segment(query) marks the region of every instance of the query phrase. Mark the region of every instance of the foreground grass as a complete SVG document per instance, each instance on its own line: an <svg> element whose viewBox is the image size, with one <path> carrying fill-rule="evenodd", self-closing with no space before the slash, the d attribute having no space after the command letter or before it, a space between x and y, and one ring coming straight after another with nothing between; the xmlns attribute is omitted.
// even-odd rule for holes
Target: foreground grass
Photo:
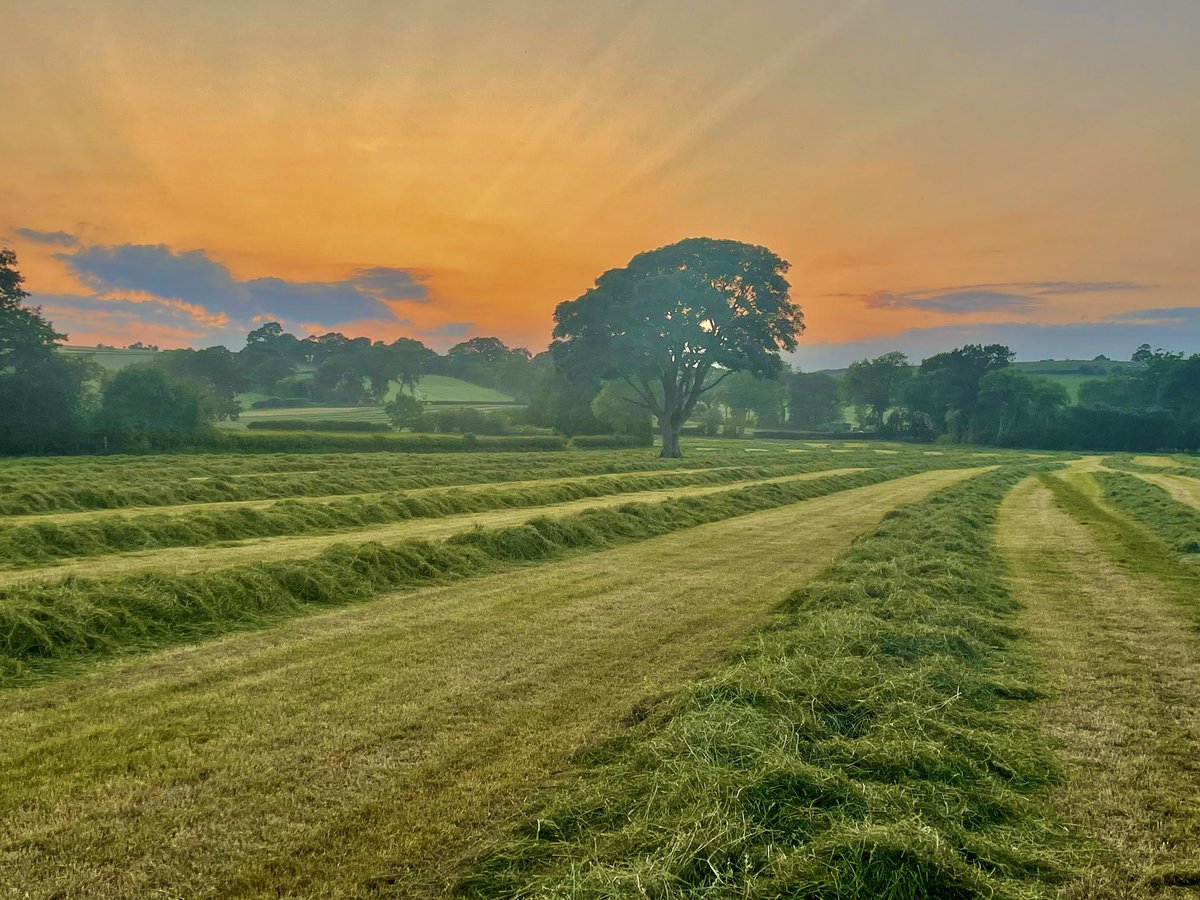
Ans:
<svg viewBox="0 0 1200 900"><path fill-rule="evenodd" d="M253 538L322 534L412 520L436 518L514 508L544 509L561 504L577 503L592 498L626 495L634 502L647 499L647 492L673 489L679 494L702 494L731 484L781 480L797 476L803 465L771 467L721 467L683 472L637 473L472 488L424 489L417 493L400 492L302 502L282 500L267 508L242 507L214 509L192 506L185 514L143 515L76 513L73 521L43 521L0 529L0 565L16 569L55 561L153 549L206 546ZM838 474L857 469L838 469Z"/></svg>
<svg viewBox="0 0 1200 900"><path fill-rule="evenodd" d="M890 510L969 476L974 471L936 471L721 521L619 548L283 622L269 630L105 666L92 675L0 694L0 894L36 897L259 896L364 897L386 892L408 897L442 895L481 842L580 747L614 733L630 709L677 688L768 617L790 588L817 573Z"/></svg>
<svg viewBox="0 0 1200 900"><path fill-rule="evenodd" d="M535 478L565 477L625 472L690 469L747 462L745 454L724 449L685 461L656 459L644 450L503 454L448 454L398 456L390 453L222 454L101 458L89 457L0 460L0 516L20 516L59 512L352 494ZM809 459L836 459L825 451L806 453Z"/></svg>
<svg viewBox="0 0 1200 900"><path fill-rule="evenodd" d="M702 496L687 496L650 503L611 504L556 518L540 517L507 527L459 530L444 541L408 540L385 546L376 542L334 545L309 558L298 559L285 553L270 562L191 572L155 572L105 580L77 579L19 585L0 592L0 685L15 683L101 656L141 650L265 624L317 608L366 600L391 590L501 570L514 564L550 559L572 551L596 550L899 478L904 472L879 470L815 479L792 478L788 483L764 483ZM907 477L920 484L943 473ZM951 470L949 478L963 477L964 472Z"/></svg>
<svg viewBox="0 0 1200 900"><path fill-rule="evenodd" d="M785 615L733 663L652 712L646 721L593 755L565 778L563 788L532 813L522 833L481 861L462 889L479 897L904 898L1021 897L1043 895L1064 870L1065 832L1047 808L1043 791L1056 770L1032 718L1031 659L1013 624L1017 609L991 541L997 506L1017 476L1012 469L985 475L888 516L881 526L814 582L791 596Z"/></svg>
<svg viewBox="0 0 1200 900"><path fill-rule="evenodd" d="M333 547L374 542L389 544L412 540L441 540L472 529L512 527L541 516L568 516L584 511L633 504L657 503L670 498L698 498L752 487L843 476L866 471L855 467L784 476L728 481L724 472L673 488L610 480L587 486L535 487L512 490L485 488L411 500L402 496L375 502L352 501L328 513L321 505L292 506L266 514L243 513L229 516L197 516L205 522L197 529L195 521L157 521L150 530L167 546L155 549L76 557L44 566L0 567L0 588L35 581L59 580L82 574L89 578L120 578L148 572L186 573L283 560L296 561L314 557ZM250 531L258 524L280 533L276 537L235 539L241 523ZM344 525L357 517L379 523L353 529ZM144 524L128 526L133 535L146 533ZM113 536L124 534L122 523L115 523ZM175 538L181 546L170 546Z"/></svg>
<svg viewBox="0 0 1200 900"><path fill-rule="evenodd" d="M1054 798L1063 816L1093 838L1099 847L1095 859L1066 886L1063 895L1072 898L1115 898L1157 896L1195 896L1200 887L1200 771L1194 754L1200 742L1200 643L1191 614L1176 601L1186 600L1173 576L1180 564L1137 525L1105 510L1088 492L1087 482L1074 476L1069 480L1028 481L1005 504L1001 524L1001 540L1014 571L1016 592L1025 605L1022 622L1031 632L1039 664L1055 694L1039 711L1043 726L1059 743L1067 777ZM1129 480L1136 492L1138 482L1126 476L1101 475L1101 479Z"/></svg>

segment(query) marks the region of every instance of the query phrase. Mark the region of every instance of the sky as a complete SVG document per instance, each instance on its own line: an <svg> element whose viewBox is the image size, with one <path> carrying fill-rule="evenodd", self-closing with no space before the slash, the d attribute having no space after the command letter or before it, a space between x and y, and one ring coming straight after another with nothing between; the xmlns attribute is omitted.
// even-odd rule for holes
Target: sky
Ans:
<svg viewBox="0 0 1200 900"><path fill-rule="evenodd" d="M0 134L0 244L16 250L29 293L73 345L239 346L257 323L275 319L294 332L418 338L441 349L472 335L494 335L537 352L549 341L553 309L638 252L697 235L765 244L790 263L789 279L808 326L792 362L814 370L899 348L915 358L967 342L1007 342L1025 359L1129 355L1139 343L1200 352L1200 3L1195 0L596 0L592 3L209 0L0 0L7 52L0 56L6 127Z"/></svg>

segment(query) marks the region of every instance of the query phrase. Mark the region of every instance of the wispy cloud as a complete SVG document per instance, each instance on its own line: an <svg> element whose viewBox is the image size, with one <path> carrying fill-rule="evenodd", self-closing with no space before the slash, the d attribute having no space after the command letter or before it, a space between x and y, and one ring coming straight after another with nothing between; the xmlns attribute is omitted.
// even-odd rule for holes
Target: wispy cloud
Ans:
<svg viewBox="0 0 1200 900"><path fill-rule="evenodd" d="M163 244L124 244L86 247L56 254L73 275L94 292L90 298L101 303L110 302L123 293L191 310L197 320L216 317L233 324L248 324L272 317L286 323L331 327L354 319L397 319L384 300L426 301L429 295L421 275L404 269L385 267L362 268L344 280L321 282L298 282L276 277L237 280L225 265L210 258L204 250L176 251Z"/></svg>
<svg viewBox="0 0 1200 900"><path fill-rule="evenodd" d="M1118 292L1138 292L1156 290L1157 285L1125 281L1088 282L1084 281L1034 281L961 285L927 290L903 292L880 291L860 297L868 308L890 308L923 310L951 314L965 314L1002 311L1021 313L1031 312L1043 305L1048 297Z"/></svg>
<svg viewBox="0 0 1200 900"><path fill-rule="evenodd" d="M30 241L37 243L63 247L72 247L78 245L78 239L73 235L64 231L41 231L29 228L22 227L13 229L13 234Z"/></svg>
<svg viewBox="0 0 1200 900"><path fill-rule="evenodd" d="M432 337L455 337L466 336L474 326L474 323L470 322L448 322L426 331L425 334Z"/></svg>

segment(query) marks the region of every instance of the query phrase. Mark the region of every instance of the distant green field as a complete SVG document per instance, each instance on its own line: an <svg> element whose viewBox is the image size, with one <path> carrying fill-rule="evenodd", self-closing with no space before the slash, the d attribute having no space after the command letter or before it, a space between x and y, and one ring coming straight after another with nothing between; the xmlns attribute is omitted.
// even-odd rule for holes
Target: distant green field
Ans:
<svg viewBox="0 0 1200 900"><path fill-rule="evenodd" d="M73 356L91 355L94 362L108 371L117 371L135 363L145 362L153 358L157 351L147 350L103 349L75 346L61 346L58 351L64 355Z"/></svg>
<svg viewBox="0 0 1200 900"><path fill-rule="evenodd" d="M252 404L267 397L260 393L249 393L238 396L244 405L238 421L222 423L222 427L238 429L246 427L250 422L262 420L308 418L327 420L386 422L387 418L382 406L340 407L315 406L311 407L272 409L252 409ZM417 388L417 395L426 401L442 404L459 404L485 410L512 403L512 398L495 390L448 376L430 375L422 378ZM398 385L389 392L389 399L399 390Z"/></svg>
<svg viewBox="0 0 1200 900"><path fill-rule="evenodd" d="M1136 368L1137 364L1128 361L1106 360L1049 360L1036 362L1016 362L1013 366L1029 375L1048 379L1059 383L1067 390L1072 402L1077 402L1080 388L1085 382L1131 368Z"/></svg>
<svg viewBox="0 0 1200 900"><path fill-rule="evenodd" d="M428 402L451 402L469 404L504 404L513 402L513 398L493 389L464 381L453 377L441 375L429 375L422 377L417 387L417 393L420 398ZM398 388L394 388L388 395L393 396Z"/></svg>

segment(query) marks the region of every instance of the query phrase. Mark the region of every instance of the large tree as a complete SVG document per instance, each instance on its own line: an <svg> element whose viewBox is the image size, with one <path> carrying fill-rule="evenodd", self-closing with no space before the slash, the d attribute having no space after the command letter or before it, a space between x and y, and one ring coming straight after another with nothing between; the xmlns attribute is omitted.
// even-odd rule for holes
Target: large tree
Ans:
<svg viewBox="0 0 1200 900"><path fill-rule="evenodd" d="M64 451L77 449L83 438L84 405L88 397L88 383L96 377L95 367L86 356L68 358L57 352L57 345L64 339L42 315L40 309L26 304L29 296L22 288L23 278L18 269L16 256L11 250L0 248L0 453Z"/></svg>
<svg viewBox="0 0 1200 900"><path fill-rule="evenodd" d="M768 378L783 370L778 351L795 349L797 336L803 329L802 310L790 300L786 262L766 248L730 240L694 238L636 255L627 266L605 272L584 295L556 307L553 352L557 364L569 374L621 379L630 390L630 399L651 411L659 419L663 457L680 457L679 434L701 397L732 372L742 371Z"/></svg>

